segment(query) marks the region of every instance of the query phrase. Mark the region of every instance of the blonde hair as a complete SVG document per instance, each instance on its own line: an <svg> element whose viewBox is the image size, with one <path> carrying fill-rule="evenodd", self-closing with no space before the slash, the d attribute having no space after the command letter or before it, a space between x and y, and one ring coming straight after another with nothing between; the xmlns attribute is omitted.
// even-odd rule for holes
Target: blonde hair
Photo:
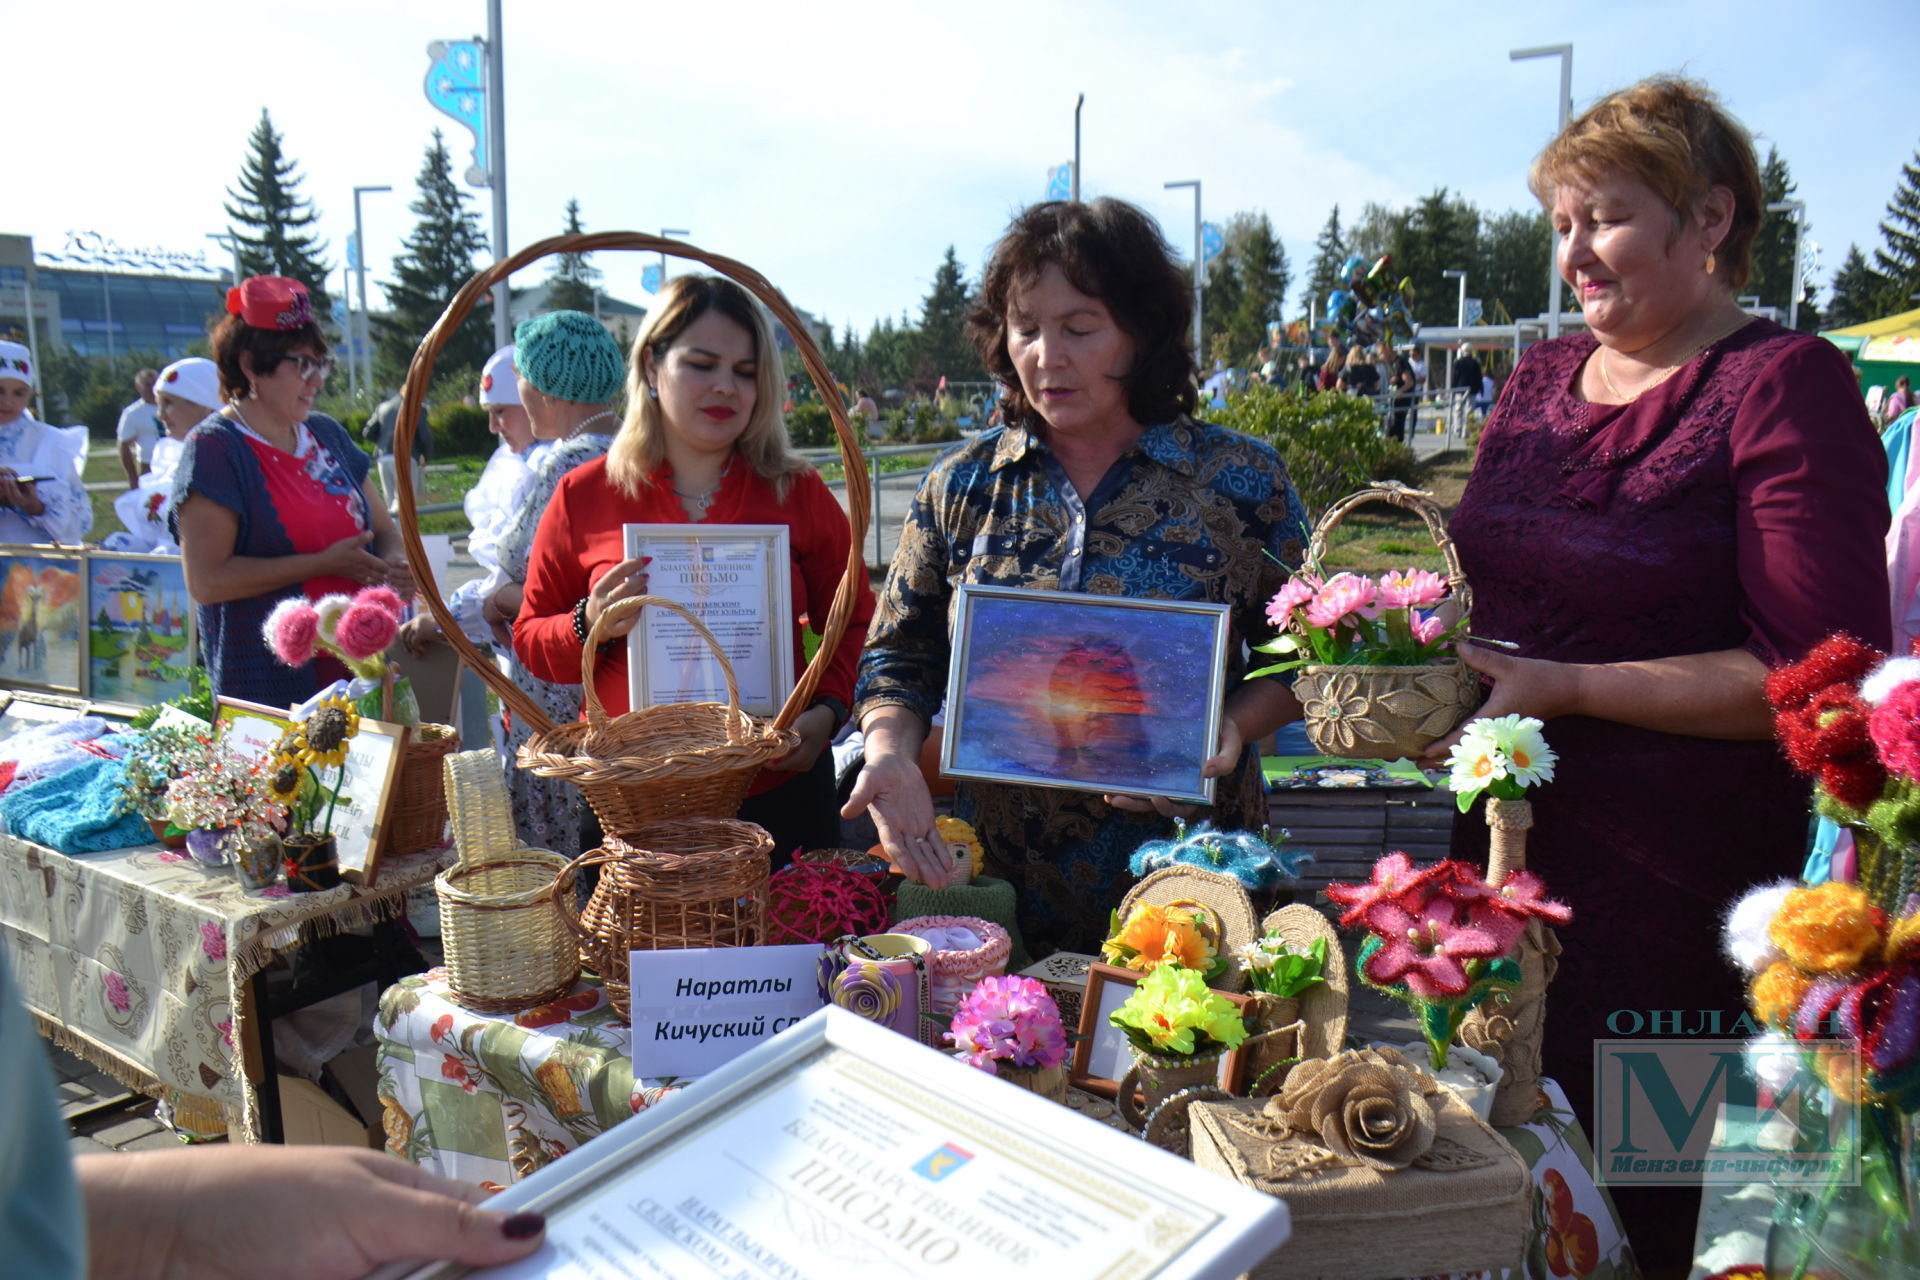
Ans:
<svg viewBox="0 0 1920 1280"><path fill-rule="evenodd" d="M665 420L660 401L649 393L643 356L651 351L656 369L674 342L702 316L714 310L741 325L753 339L756 366L754 407L735 447L755 473L773 484L777 497L784 500L791 478L807 470L809 465L793 450L781 409L784 390L781 361L769 315L742 287L723 277L693 274L671 278L630 349L627 387L629 408L608 453L607 472L615 488L629 497L637 497L665 459Z"/></svg>
<svg viewBox="0 0 1920 1280"><path fill-rule="evenodd" d="M1534 159L1528 186L1543 205L1551 205L1557 187L1567 178L1593 179L1607 173L1623 173L1642 180L1668 204L1675 221L1669 245L1692 220L1693 207L1716 186L1728 188L1735 201L1728 231L1714 251L1717 276L1735 290L1745 285L1752 274L1752 247L1763 213L1764 196L1751 136L1720 104L1714 92L1699 81L1662 74L1606 96L1573 121Z"/></svg>

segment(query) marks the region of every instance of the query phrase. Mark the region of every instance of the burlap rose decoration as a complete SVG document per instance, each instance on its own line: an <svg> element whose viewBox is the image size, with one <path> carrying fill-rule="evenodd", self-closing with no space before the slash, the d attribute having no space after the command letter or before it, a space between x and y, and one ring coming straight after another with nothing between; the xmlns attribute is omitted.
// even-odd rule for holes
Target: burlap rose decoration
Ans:
<svg viewBox="0 0 1920 1280"><path fill-rule="evenodd" d="M1425 1093L1435 1086L1431 1078L1406 1062L1396 1050L1348 1050L1328 1059L1308 1059L1295 1065L1281 1090L1265 1105L1267 1115L1292 1129L1317 1136L1323 1146L1347 1161L1382 1172L1406 1167L1428 1151L1437 1134L1435 1112Z"/></svg>

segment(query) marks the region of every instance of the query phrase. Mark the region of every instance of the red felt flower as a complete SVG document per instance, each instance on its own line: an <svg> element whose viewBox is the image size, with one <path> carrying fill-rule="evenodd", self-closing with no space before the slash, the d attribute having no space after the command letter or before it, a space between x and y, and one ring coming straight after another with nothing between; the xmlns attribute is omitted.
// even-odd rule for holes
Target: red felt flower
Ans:
<svg viewBox="0 0 1920 1280"><path fill-rule="evenodd" d="M1834 801L1850 809L1864 810L1880 798L1888 782L1887 770L1870 754L1864 753L1843 760L1832 761L1821 766L1816 776L1820 785Z"/></svg>
<svg viewBox="0 0 1920 1280"><path fill-rule="evenodd" d="M1816 694L1834 685L1855 685L1883 661L1884 655L1846 633L1836 633L1811 650L1800 662L1774 670L1766 680L1766 692L1771 705L1778 711L1798 710L1806 706Z"/></svg>
<svg viewBox="0 0 1920 1280"><path fill-rule="evenodd" d="M1464 963L1474 959L1494 959L1506 954L1518 932L1502 912L1490 911L1487 918L1474 920L1466 907L1437 893L1411 910L1394 900L1379 900L1367 909L1366 925L1384 944L1366 961L1366 978L1380 987L1403 981L1412 994L1428 999L1453 999L1465 994L1471 986Z"/></svg>
<svg viewBox="0 0 1920 1280"><path fill-rule="evenodd" d="M1545 883L1531 871L1521 870L1509 874L1495 893L1496 904L1529 917L1542 919L1556 925L1568 925L1573 915L1568 905L1545 898Z"/></svg>
<svg viewBox="0 0 1920 1280"><path fill-rule="evenodd" d="M1324 891L1331 901L1348 909L1340 918L1340 924L1350 926L1358 922L1377 904L1409 897L1423 901L1428 887L1451 872L1446 869L1452 864L1444 862L1418 869L1407 854L1395 851L1378 859L1374 865L1370 882L1364 885L1329 884Z"/></svg>
<svg viewBox="0 0 1920 1280"><path fill-rule="evenodd" d="M1549 1168L1541 1176L1549 1218L1546 1245L1546 1259L1552 1275L1584 1277L1597 1267L1600 1259L1597 1230L1591 1218L1576 1211L1573 1194L1563 1175L1557 1169Z"/></svg>

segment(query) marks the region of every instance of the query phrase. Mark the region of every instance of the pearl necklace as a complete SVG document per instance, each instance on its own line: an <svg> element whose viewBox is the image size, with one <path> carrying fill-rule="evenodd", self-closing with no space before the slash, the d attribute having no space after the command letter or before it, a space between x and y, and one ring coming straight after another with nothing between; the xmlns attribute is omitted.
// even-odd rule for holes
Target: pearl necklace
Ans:
<svg viewBox="0 0 1920 1280"><path fill-rule="evenodd" d="M592 424L603 419L613 419L617 416L612 409L606 409L584 419L573 428L564 438L570 440L579 436Z"/></svg>

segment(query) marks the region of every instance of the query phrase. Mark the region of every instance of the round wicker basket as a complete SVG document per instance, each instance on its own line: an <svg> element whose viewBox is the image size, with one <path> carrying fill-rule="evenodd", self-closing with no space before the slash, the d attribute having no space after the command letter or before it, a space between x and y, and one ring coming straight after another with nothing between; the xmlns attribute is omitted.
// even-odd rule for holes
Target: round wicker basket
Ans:
<svg viewBox="0 0 1920 1280"><path fill-rule="evenodd" d="M554 886L567 865L566 859L545 850L522 849L455 865L436 877L444 955L453 999L467 1009L486 1014L514 1013L562 998L579 978L580 962L573 939L554 906Z"/></svg>
<svg viewBox="0 0 1920 1280"><path fill-rule="evenodd" d="M620 836L608 834L606 846L575 859L561 872L555 895L560 921L576 937L581 959L602 977L609 1001L623 1017L630 1016L629 953L634 950L753 946L763 943L772 838L759 826L730 819L678 819L650 824ZM586 866L600 866L600 877L587 907L576 917L571 907L574 878Z"/></svg>
<svg viewBox="0 0 1920 1280"><path fill-rule="evenodd" d="M427 564L412 484L412 445L436 362L447 341L493 288L513 274L550 255L618 250L668 254L695 261L737 282L758 298L787 329L833 423L843 464L851 535L847 565L829 610L809 620L823 640L771 725L784 734L811 704L824 673L844 637L866 568L862 548L871 515L872 496L856 431L810 330L786 299L763 275L742 263L677 241L631 231L561 235L537 242L481 270L460 289L416 350L406 379L394 444L398 481L399 528L410 562ZM428 574L419 580L420 596L465 665L485 682L515 718L538 733L551 733L556 727L545 713L466 638ZM649 784L670 791L675 771L698 772L699 767L679 758L648 753L638 768L667 764ZM712 746L735 745L721 731L709 736ZM608 743L617 751L628 740L615 738ZM706 816L731 817L732 809ZM724 722L715 719L712 728L724 731ZM610 764L621 757L600 757Z"/></svg>
<svg viewBox="0 0 1920 1280"><path fill-rule="evenodd" d="M1428 665L1394 666L1308 664L1300 668L1293 690L1304 706L1307 735L1317 751L1326 756L1389 759L1416 758L1470 715L1482 700L1477 672L1455 657ZM1382 502L1418 513L1443 557L1453 605L1461 618L1471 612L1472 594L1441 512L1428 493L1385 480L1336 502L1321 518L1312 537L1305 564L1321 566L1332 533L1353 509L1371 502Z"/></svg>
<svg viewBox="0 0 1920 1280"><path fill-rule="evenodd" d="M439 846L446 836L448 813L443 767L446 760L462 745L454 727L442 724L422 724L409 731L402 758L388 830L386 856L400 856Z"/></svg>

